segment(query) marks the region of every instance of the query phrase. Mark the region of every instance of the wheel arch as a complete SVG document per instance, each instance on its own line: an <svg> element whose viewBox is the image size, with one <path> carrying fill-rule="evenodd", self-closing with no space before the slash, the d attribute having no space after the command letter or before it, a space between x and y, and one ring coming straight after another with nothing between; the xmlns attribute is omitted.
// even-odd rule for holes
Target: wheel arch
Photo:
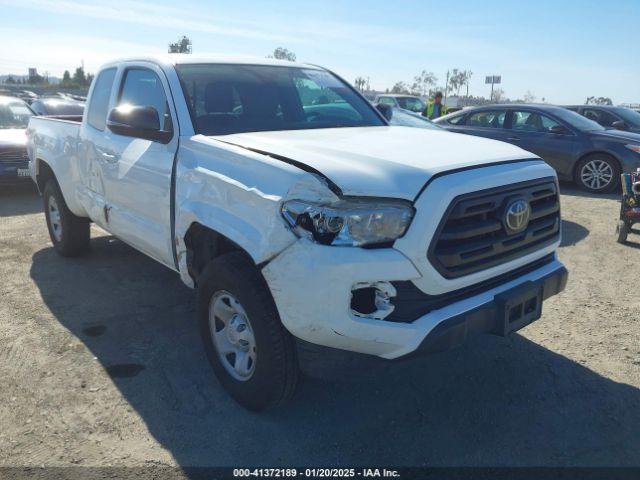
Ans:
<svg viewBox="0 0 640 480"><path fill-rule="evenodd" d="M622 165L620 159L613 153L609 151L601 149L598 149L590 151L584 153L575 161L572 174L574 179L575 179L578 172L578 168L581 162L587 157L599 154L605 155L612 158L616 163L621 172L622 170Z"/></svg>
<svg viewBox="0 0 640 480"><path fill-rule="evenodd" d="M205 268L213 259L230 252L238 252L244 255L251 263L255 265L255 261L248 251L227 236L212 228L197 221L195 221L190 224L183 237L184 251L184 265L187 273L194 285L197 285L199 276Z"/></svg>
<svg viewBox="0 0 640 480"><path fill-rule="evenodd" d="M40 192L42 193L46 184L49 179L53 179L57 181L55 174L52 168L45 160L41 158L37 158L35 163L36 181L37 186Z"/></svg>

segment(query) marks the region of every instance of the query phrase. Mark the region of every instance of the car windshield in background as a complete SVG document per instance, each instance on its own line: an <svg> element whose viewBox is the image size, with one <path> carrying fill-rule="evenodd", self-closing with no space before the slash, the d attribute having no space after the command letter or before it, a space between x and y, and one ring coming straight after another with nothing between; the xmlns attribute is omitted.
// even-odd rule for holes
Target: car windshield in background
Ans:
<svg viewBox="0 0 640 480"><path fill-rule="evenodd" d="M177 64L177 68L190 109L196 131L205 135L221 135L247 132L347 127L380 126L386 125L373 107L342 81L327 71L310 68L275 66L221 64Z"/></svg>
<svg viewBox="0 0 640 480"><path fill-rule="evenodd" d="M398 126L402 126L432 129L441 130L442 128L436 125L426 118L418 115L406 112L398 108L392 108L392 116L389 122L391 125Z"/></svg>
<svg viewBox="0 0 640 480"><path fill-rule="evenodd" d="M24 102L13 99L0 99L0 129L25 128L27 127L29 120L33 113Z"/></svg>
<svg viewBox="0 0 640 480"><path fill-rule="evenodd" d="M554 115L555 115L575 128L581 131L602 131L606 129L594 121L590 120L575 112L564 108L558 108L553 110Z"/></svg>
<svg viewBox="0 0 640 480"><path fill-rule="evenodd" d="M626 108L616 108L615 113L619 115L626 123L633 127L640 127L640 113L634 110Z"/></svg>
<svg viewBox="0 0 640 480"><path fill-rule="evenodd" d="M404 109L409 110L413 112L423 112L426 106L422 100L418 98L410 97L397 97L396 99L400 107Z"/></svg>

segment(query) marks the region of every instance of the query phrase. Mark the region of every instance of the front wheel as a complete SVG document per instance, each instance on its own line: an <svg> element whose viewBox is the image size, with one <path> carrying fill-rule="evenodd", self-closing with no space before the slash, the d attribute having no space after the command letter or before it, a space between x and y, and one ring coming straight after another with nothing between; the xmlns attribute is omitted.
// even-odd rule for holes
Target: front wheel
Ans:
<svg viewBox="0 0 640 480"><path fill-rule="evenodd" d="M604 193L613 191L619 185L620 179L620 168L616 160L609 155L596 153L588 156L581 160L577 166L575 176L575 182L585 190L594 193Z"/></svg>
<svg viewBox="0 0 640 480"><path fill-rule="evenodd" d="M233 252L214 259L205 269L198 280L197 309L201 334L208 360L221 384L236 401L249 410L260 411L280 404L292 396L295 391L299 375L295 345L292 337L281 323L276 306L266 283L260 272L243 253Z"/></svg>
<svg viewBox="0 0 640 480"><path fill-rule="evenodd" d="M76 216L69 209L57 183L54 179L50 179L46 184L43 193L43 199L45 215L50 238L56 251L61 255L67 257L71 257L80 255L88 249L90 240L90 223L88 219Z"/></svg>

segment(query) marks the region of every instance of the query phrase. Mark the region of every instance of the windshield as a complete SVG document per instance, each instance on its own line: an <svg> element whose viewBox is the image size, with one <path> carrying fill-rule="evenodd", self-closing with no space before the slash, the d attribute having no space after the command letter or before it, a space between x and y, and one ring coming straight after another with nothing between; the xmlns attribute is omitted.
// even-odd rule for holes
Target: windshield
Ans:
<svg viewBox="0 0 640 480"><path fill-rule="evenodd" d="M619 108L614 111L627 123L633 127L640 127L640 115L637 111L626 108Z"/></svg>
<svg viewBox="0 0 640 480"><path fill-rule="evenodd" d="M441 128L426 118L418 115L406 112L398 108L392 108L392 116L389 122L391 125L433 129L440 130Z"/></svg>
<svg viewBox="0 0 640 480"><path fill-rule="evenodd" d="M384 122L371 105L335 76L323 70L308 68L250 65L200 64L184 64L176 66L197 132L206 135L221 135L248 132L346 127L383 126Z"/></svg>
<svg viewBox="0 0 640 480"><path fill-rule="evenodd" d="M602 131L606 129L594 121L588 119L577 113L567 109L561 108L555 108L552 113L573 127L581 131Z"/></svg>
<svg viewBox="0 0 640 480"><path fill-rule="evenodd" d="M418 98L414 97L396 97L398 104L401 108L415 112L423 112L426 106L422 100Z"/></svg>
<svg viewBox="0 0 640 480"><path fill-rule="evenodd" d="M0 100L0 129L25 128L28 126L29 119L34 114L25 103L19 100L10 100L6 101Z"/></svg>

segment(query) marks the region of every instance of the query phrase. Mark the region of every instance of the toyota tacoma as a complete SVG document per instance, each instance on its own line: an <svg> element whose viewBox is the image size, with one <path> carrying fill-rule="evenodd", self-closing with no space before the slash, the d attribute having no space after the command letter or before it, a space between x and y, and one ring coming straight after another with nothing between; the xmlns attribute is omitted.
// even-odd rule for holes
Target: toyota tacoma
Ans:
<svg viewBox="0 0 640 480"><path fill-rule="evenodd" d="M447 350L478 334L508 335L541 317L542 301L564 289L568 273L556 256L561 234L559 190L555 171L537 156L506 143L431 129L390 126L382 113L340 77L322 67L267 59L253 60L180 55L163 58L134 58L109 63L99 70L91 87L82 121L33 117L28 128L29 169L43 196L46 221L54 248L63 256L80 255L89 247L91 222L171 269L197 291L197 315L206 354L220 383L242 405L254 411L277 405L293 394L298 378L296 339L319 345L395 359L412 354Z"/></svg>

